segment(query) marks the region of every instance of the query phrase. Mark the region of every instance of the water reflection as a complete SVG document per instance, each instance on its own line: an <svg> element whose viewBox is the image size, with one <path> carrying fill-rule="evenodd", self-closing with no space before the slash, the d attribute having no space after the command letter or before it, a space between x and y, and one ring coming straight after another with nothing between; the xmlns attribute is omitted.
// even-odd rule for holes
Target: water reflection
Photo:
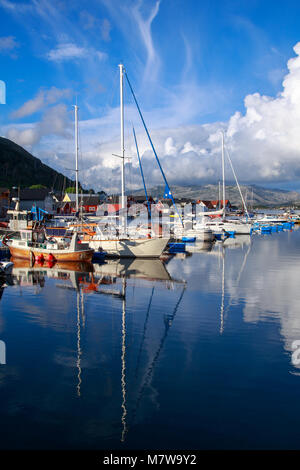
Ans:
<svg viewBox="0 0 300 470"><path fill-rule="evenodd" d="M291 365L292 341L300 338L298 273L300 268L300 231L274 234L268 237L242 236L208 245L200 243L188 246L190 255L169 257L164 260L110 260L98 265L75 265L33 266L16 260L11 278L0 285L0 335L8 344L8 365L0 370L0 414L5 428L13 417L16 435L4 439L2 447L46 447L50 435L52 448L203 448L254 447L258 443L278 445L288 438L294 444L292 429L287 433L285 423L298 423L300 412L298 401L300 387L299 378L289 372L297 373L297 366ZM241 419L248 426L240 426Z"/></svg>
<svg viewBox="0 0 300 470"><path fill-rule="evenodd" d="M121 432L120 441L125 442L128 430L133 424L141 401L147 389L151 389L151 380L170 328L177 312L180 302L177 302L174 310L171 314L163 313L163 323L164 327L157 347L154 352L146 351L149 346L147 342L151 312L151 304L157 287L161 289L166 289L170 292L178 290L176 286L182 286L185 290L186 283L182 280L171 276L167 269L168 258L163 262L159 260L108 260L104 263L91 265L86 263L58 264L51 266L31 266L29 262L21 260L14 260L14 266L12 274L12 285L16 288L21 288L20 295L24 296L24 289L34 287L34 294L37 298L42 291L35 288L46 290L48 286L52 288L55 281L55 290L68 293L74 291L76 298L76 332L76 351L75 366L77 370L76 375L76 397L84 399L84 379L86 366L84 366L85 344L83 333L86 323L85 304L90 294L99 294L119 300L119 310L121 314L120 337L120 367L121 411L120 415L121 425ZM145 282L151 286L151 298L148 304L134 374L136 400L134 404L131 397L131 419L128 425L128 397L127 345L129 341L127 337L127 313L126 309L127 297L127 289L133 287L135 281L139 281L138 287L144 290ZM51 319L55 328L57 323L55 307L55 296L52 292ZM68 364L68 357L60 357L60 363ZM145 361L145 351L148 356L148 365ZM58 299L61 304L62 298L59 294ZM34 321L40 321L35 314ZM132 315L132 305L129 313ZM117 305L114 310L118 310ZM41 324L45 322L41 319Z"/></svg>

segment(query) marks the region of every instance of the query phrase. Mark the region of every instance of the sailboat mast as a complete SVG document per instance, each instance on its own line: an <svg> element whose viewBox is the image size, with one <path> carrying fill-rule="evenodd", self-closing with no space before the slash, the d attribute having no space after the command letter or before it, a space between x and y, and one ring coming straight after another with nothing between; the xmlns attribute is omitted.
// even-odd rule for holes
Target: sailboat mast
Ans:
<svg viewBox="0 0 300 470"><path fill-rule="evenodd" d="M222 170L223 188L223 219L225 216L225 204L226 206L225 199L225 164L224 147L224 133L222 130Z"/></svg>
<svg viewBox="0 0 300 470"><path fill-rule="evenodd" d="M124 165L125 159L124 134L124 112L123 89L123 81L124 69L123 64L119 64L120 74L120 108L121 140L121 156L122 160L121 173L121 186L122 184L121 193L121 206L123 215L122 220L123 229L125 229L125 215L126 217L125 210L125 163Z"/></svg>
<svg viewBox="0 0 300 470"><path fill-rule="evenodd" d="M78 106L76 105L74 105L75 115L75 157L76 161L75 165L75 172L76 190L76 211L77 213L79 208L78 195Z"/></svg>

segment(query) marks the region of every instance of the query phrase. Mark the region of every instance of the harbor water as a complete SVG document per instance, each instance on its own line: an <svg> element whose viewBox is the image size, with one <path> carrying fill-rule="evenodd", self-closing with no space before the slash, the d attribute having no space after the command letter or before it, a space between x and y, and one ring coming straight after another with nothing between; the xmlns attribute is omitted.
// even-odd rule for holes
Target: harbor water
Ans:
<svg viewBox="0 0 300 470"><path fill-rule="evenodd" d="M176 254L163 262L147 260L107 261L92 268L83 264L69 267L30 266L20 262L15 263L12 275L0 284L0 341L5 350L5 363L0 364L0 385L1 449L300 449L300 369L295 352L295 341L300 340L300 292L299 283L300 261L300 230L294 230L266 235L240 236L207 246L197 243L187 245L187 254Z"/></svg>

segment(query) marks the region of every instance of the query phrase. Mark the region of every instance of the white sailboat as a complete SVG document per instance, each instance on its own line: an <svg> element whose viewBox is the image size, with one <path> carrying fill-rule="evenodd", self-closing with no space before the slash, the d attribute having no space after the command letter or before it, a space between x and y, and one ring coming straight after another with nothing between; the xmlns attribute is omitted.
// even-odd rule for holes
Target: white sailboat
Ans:
<svg viewBox="0 0 300 470"><path fill-rule="evenodd" d="M222 196L223 200L223 207L222 220L204 220L205 225L211 229L214 233L227 232L233 232L237 235L247 235L251 234L252 224L241 220L230 219L226 218L226 210L225 187L225 163L224 140L224 134L222 131L222 166L223 192ZM230 162L231 166L242 200L244 206L247 214L248 214L242 194L229 156L227 151L227 155Z"/></svg>
<svg viewBox="0 0 300 470"><path fill-rule="evenodd" d="M161 256L169 241L169 238L157 238L145 237L141 238L128 235L127 228L127 208L125 205L125 167L124 124L124 111L123 92L124 70L123 64L119 64L120 74L120 106L121 128L121 156L122 164L121 168L122 178L121 209L121 235L112 237L108 234L106 235L99 229L96 234L90 239L89 244L95 251L104 250L109 256L120 257L126 257L157 258Z"/></svg>

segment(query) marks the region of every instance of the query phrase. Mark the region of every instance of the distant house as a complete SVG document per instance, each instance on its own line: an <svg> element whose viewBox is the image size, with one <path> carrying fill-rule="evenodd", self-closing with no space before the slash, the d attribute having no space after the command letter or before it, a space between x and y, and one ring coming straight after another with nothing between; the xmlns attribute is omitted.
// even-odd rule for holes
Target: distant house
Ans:
<svg viewBox="0 0 300 470"><path fill-rule="evenodd" d="M223 200L215 200L210 202L212 203L212 204L215 209L220 209L218 208L222 209L223 207ZM230 201L225 199L225 208L231 209L230 208L232 207Z"/></svg>
<svg viewBox="0 0 300 470"><path fill-rule="evenodd" d="M79 194L78 197L79 207L79 211L81 208L84 213L96 213L100 202L100 198L98 194ZM62 201L62 206L60 212L66 214L76 213L76 194L72 193L66 193Z"/></svg>
<svg viewBox="0 0 300 470"><path fill-rule="evenodd" d="M223 200L197 200L197 204L198 204L203 207L203 210L206 211L222 209L223 207ZM226 208L230 209L231 207L230 201L229 200L225 200Z"/></svg>
<svg viewBox="0 0 300 470"><path fill-rule="evenodd" d="M214 210L215 208L213 201L205 200L198 200L197 203L199 205L203 208L204 211Z"/></svg>
<svg viewBox="0 0 300 470"><path fill-rule="evenodd" d="M39 189L35 189L25 188L26 189L15 190L11 190L10 194L11 204L13 206L12 198L20 198L20 210L31 210L32 206L34 205L50 213L56 213L56 202L54 198L52 193L46 188Z"/></svg>
<svg viewBox="0 0 300 470"><path fill-rule="evenodd" d="M1 188L0 186L0 218L4 218L6 216L6 212L9 206L10 194L10 192L8 188Z"/></svg>
<svg viewBox="0 0 300 470"><path fill-rule="evenodd" d="M121 204L117 203L103 203L98 206L97 215L102 216L113 216L118 215L121 208Z"/></svg>

